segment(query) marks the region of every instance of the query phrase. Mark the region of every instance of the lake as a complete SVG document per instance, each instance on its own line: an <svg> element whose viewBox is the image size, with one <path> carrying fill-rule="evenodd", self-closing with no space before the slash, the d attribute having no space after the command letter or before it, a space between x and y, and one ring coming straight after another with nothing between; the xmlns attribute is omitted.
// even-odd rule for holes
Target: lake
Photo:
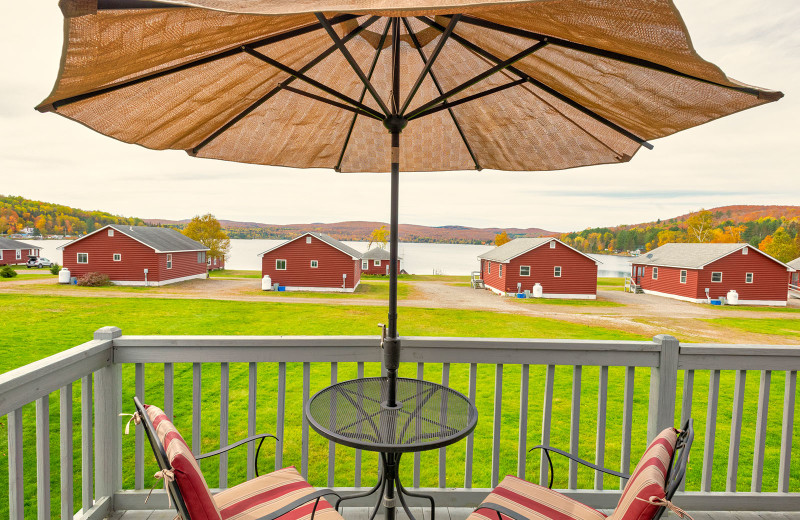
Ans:
<svg viewBox="0 0 800 520"><path fill-rule="evenodd" d="M493 246L476 245L423 243L400 243L399 253L402 258L401 267L411 274L420 274L468 275L479 268L477 256L490 250ZM231 253L227 261L228 269L260 270L261 266L258 254L283 242L283 240L249 239L231 239ZM629 274L631 258L609 255L591 254L590 256L601 262L597 276L606 277L620 277ZM42 249L42 256L63 265L62 252L56 248L68 242L64 240L30 240L31 244ZM366 252L368 242L343 242L361 252Z"/></svg>

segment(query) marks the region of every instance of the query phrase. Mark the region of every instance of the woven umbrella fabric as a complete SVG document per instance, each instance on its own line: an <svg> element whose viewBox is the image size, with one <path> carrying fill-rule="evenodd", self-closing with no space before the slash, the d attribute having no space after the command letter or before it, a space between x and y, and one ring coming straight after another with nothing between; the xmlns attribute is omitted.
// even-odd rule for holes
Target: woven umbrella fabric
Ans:
<svg viewBox="0 0 800 520"><path fill-rule="evenodd" d="M540 35L548 45L446 100L455 106L411 120L403 132L400 162L402 171L423 171L488 169L536 171L629 161L645 140L656 139L752 107L780 99L782 93L737 83L695 52L680 14L670 0L433 1L429 0L221 0L171 1L172 6L136 8L133 0L109 10L96 0L61 0L65 21L65 41L60 71L54 89L37 109L55 112L116 139L154 149L179 149L200 157L259 164L309 168L333 168L347 172L382 172L390 170L390 136L380 120L356 114L320 100L343 101L246 52L244 46L297 72L331 47L331 39L319 25L315 13L324 12L346 47L382 99L389 104L392 76L391 38L384 38L392 17L403 17L400 39L400 92L406 96L442 37L451 15L462 13L471 20L457 23L406 112L410 112L496 65L486 54L505 60L538 43L529 35ZM307 70L304 75L380 113L379 107L341 52L335 51ZM498 92L457 105L458 101L494 88ZM346 37L373 16L380 17L354 37ZM483 56L464 42L483 49Z"/></svg>

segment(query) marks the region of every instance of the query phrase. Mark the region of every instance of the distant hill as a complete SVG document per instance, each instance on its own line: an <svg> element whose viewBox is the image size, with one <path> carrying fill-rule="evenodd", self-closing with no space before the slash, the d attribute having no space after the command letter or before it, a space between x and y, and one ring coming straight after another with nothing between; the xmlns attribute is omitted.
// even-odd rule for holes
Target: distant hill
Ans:
<svg viewBox="0 0 800 520"><path fill-rule="evenodd" d="M717 220L721 221L725 221L729 220L738 223L753 221L766 218L790 220L794 218L800 218L800 206L786 205L729 205L708 209ZM640 227L655 224L662 222L676 223L680 223L684 222L700 211L696 211L665 220L660 220L655 222L643 223L635 225L634 227ZM625 226L616 226L620 228Z"/></svg>

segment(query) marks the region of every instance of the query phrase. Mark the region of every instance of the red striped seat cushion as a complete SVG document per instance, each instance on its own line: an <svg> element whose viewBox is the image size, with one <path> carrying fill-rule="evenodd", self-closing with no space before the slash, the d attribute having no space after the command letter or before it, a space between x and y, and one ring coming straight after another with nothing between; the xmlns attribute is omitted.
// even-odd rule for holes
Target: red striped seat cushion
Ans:
<svg viewBox="0 0 800 520"><path fill-rule="evenodd" d="M145 405L146 411L164 447L173 470L174 477L192 520L220 520L220 513L212 496L198 464L187 444L163 411L154 405Z"/></svg>
<svg viewBox="0 0 800 520"><path fill-rule="evenodd" d="M569 520L603 520L607 517L602 513L570 498L558 492L509 475L492 491L484 501L506 507L530 519ZM496 511L484 508L479 508L470 515L467 520L498 520L498 515ZM502 515L503 520L508 520L508 516Z"/></svg>
<svg viewBox="0 0 800 520"><path fill-rule="evenodd" d="M269 514L315 491L302 477L293 466L261 476L214 495L214 499L220 511L223 520L254 520ZM309 520L314 506L315 498L280 517L280 520ZM325 499L320 499L314 516L315 520L344 520Z"/></svg>
<svg viewBox="0 0 800 520"><path fill-rule="evenodd" d="M652 518L659 506L648 503L651 497L664 498L666 474L677 442L677 431L673 428L668 428L661 432L650 444L637 465L623 491L617 506L613 513L609 516L609 520L648 520Z"/></svg>

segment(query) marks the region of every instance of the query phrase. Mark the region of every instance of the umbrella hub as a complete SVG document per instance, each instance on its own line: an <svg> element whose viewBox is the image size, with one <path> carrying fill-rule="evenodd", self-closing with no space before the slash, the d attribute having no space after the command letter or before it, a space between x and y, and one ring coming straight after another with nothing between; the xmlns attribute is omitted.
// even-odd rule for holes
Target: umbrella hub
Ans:
<svg viewBox="0 0 800 520"><path fill-rule="evenodd" d="M393 114L383 119L383 125L388 129L390 133L395 134L401 133L408 123L407 119L400 115Z"/></svg>

